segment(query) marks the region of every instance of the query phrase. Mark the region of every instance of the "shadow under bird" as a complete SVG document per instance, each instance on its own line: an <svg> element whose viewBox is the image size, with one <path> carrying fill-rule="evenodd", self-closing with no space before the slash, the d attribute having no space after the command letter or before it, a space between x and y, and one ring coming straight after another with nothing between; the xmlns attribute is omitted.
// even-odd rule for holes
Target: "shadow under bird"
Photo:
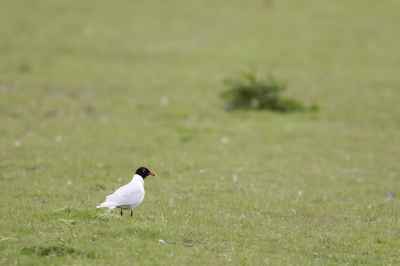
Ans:
<svg viewBox="0 0 400 266"><path fill-rule="evenodd" d="M133 209L139 205L143 200L145 195L144 184L144 180L148 175L156 176L156 174L151 172L150 170L144 167L139 167L136 171L134 176L132 180L129 184L123 186L118 189L112 194L106 197L106 201L100 204L97 208L104 208L106 207L110 209L119 208L121 209L121 217L123 214L122 209L131 210L131 218L133 214Z"/></svg>

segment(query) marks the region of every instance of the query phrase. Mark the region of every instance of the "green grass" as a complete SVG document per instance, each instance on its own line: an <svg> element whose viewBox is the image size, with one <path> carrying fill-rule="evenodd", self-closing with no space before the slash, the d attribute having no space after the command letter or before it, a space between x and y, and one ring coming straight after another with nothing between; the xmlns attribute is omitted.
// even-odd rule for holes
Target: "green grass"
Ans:
<svg viewBox="0 0 400 266"><path fill-rule="evenodd" d="M0 7L0 265L298 265L399 265L400 207L399 198L400 96L399 3L392 1L355 0L351 1L308 0L299 2L291 0L275 1L273 7L261 1L102 1L2 1ZM270 73L289 84L285 95L306 103L316 103L321 107L319 111L283 115L269 112L226 112L219 94L225 89L221 81L247 69L249 62L261 72ZM123 218L95 208L109 194L130 180L136 168L146 166L158 176L145 179L146 197L130 219L127 211ZM159 104L163 97L168 97L168 106ZM388 191L394 191L394 198L385 197Z"/></svg>

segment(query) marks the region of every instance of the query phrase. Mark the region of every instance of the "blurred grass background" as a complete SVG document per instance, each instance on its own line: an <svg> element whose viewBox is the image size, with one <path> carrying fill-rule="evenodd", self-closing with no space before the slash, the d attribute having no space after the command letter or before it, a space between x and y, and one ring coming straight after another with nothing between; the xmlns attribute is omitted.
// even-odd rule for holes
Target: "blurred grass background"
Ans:
<svg viewBox="0 0 400 266"><path fill-rule="evenodd" d="M0 6L0 175L2 208L0 212L1 264L112 264L232 264L313 265L319 261L325 265L399 263L397 251L399 231L397 190L399 170L400 84L399 20L400 3L393 1L356 0L352 1L229 1L102 1L3 1ZM287 95L308 103L318 103L320 112L284 115L267 112L226 112L218 95L224 88L220 81L246 69L253 64L260 72L271 73L288 83ZM95 207L116 188L128 182L138 166L145 166L159 175L145 180L146 197L133 218L97 223ZM43 258L39 255L22 255L19 248L59 243L50 237L58 234L67 239L70 230L57 219L77 219L75 245L80 250L96 252L96 259L72 255ZM65 206L72 207L73 212L58 211ZM164 238L166 246L156 242Z"/></svg>

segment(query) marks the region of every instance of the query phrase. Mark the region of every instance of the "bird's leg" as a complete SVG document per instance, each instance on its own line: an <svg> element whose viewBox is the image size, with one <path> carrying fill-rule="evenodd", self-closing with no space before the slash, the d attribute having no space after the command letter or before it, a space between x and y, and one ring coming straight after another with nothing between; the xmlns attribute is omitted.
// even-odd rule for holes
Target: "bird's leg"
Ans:
<svg viewBox="0 0 400 266"><path fill-rule="evenodd" d="M132 209L131 211L131 215L130 215L132 219L133 211Z"/></svg>
<svg viewBox="0 0 400 266"><path fill-rule="evenodd" d="M121 218L123 216L122 207L121 209Z"/></svg>

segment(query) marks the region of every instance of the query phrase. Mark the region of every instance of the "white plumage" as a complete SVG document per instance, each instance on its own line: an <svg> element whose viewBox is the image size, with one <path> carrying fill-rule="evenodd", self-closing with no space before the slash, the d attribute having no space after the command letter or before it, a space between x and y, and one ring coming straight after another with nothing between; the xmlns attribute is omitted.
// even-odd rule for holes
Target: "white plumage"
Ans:
<svg viewBox="0 0 400 266"><path fill-rule="evenodd" d="M97 208L102 208L106 207L110 209L119 208L121 209L121 217L122 215L122 209L131 210L131 215L132 217L132 212L134 208L138 206L143 200L145 195L144 184L144 179L147 175L151 175L155 176L155 174L150 172L147 168L139 168L135 174L132 180L129 184L123 186L118 189L112 194L106 197L106 201L100 204Z"/></svg>
<svg viewBox="0 0 400 266"><path fill-rule="evenodd" d="M131 182L128 184L121 187L112 194L106 197L106 201L96 207L98 208L107 207L111 209L118 207L122 209L127 209L132 210L142 202L144 198L145 194L144 185L144 179L140 176L135 174Z"/></svg>

